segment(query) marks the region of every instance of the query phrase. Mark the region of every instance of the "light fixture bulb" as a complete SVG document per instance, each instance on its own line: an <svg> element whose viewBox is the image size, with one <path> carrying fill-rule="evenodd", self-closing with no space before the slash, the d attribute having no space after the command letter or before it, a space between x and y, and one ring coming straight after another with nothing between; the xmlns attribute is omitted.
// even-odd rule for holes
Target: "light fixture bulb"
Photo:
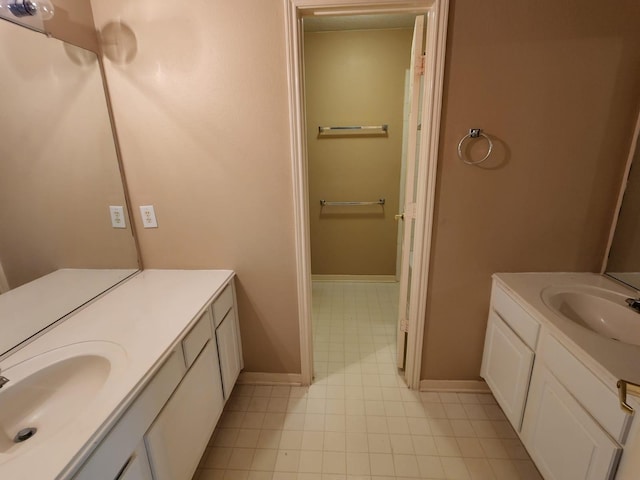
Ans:
<svg viewBox="0 0 640 480"><path fill-rule="evenodd" d="M53 5L50 0L30 0L37 5L37 10L41 16L44 21L49 20L53 18L55 10Z"/></svg>

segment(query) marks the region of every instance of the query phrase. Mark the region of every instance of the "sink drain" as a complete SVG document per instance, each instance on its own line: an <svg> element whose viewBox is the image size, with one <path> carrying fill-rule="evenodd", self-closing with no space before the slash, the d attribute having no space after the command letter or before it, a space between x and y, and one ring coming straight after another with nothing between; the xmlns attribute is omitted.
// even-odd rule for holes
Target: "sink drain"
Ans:
<svg viewBox="0 0 640 480"><path fill-rule="evenodd" d="M20 443L25 441L29 439L35 435L37 431L37 428L33 427L29 427L31 428L25 428L19 431L14 438L14 443Z"/></svg>

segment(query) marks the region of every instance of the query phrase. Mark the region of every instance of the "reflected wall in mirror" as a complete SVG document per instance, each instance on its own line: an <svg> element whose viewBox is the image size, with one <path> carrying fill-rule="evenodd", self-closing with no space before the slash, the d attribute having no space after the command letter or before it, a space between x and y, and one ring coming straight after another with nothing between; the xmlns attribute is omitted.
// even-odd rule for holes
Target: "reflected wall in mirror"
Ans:
<svg viewBox="0 0 640 480"><path fill-rule="evenodd" d="M636 128L635 139L632 145L633 151L630 155L630 162L628 176L619 212L610 249L605 274L625 283L635 289L640 290L640 149L639 128ZM640 127L640 117L637 125Z"/></svg>
<svg viewBox="0 0 640 480"><path fill-rule="evenodd" d="M100 64L94 53L7 22L0 19L0 126L0 294L0 356L4 353L138 270L138 256L134 239L103 86ZM111 227L110 206L123 206L125 228Z"/></svg>

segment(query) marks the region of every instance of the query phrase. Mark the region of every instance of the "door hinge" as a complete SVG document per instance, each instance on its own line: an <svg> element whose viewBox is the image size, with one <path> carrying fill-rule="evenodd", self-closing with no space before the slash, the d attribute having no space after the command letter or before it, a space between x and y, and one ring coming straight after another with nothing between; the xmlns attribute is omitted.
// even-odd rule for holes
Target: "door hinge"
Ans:
<svg viewBox="0 0 640 480"><path fill-rule="evenodd" d="M405 207L403 214L404 214L404 219L416 219L417 207L416 203L407 203L406 202Z"/></svg>
<svg viewBox="0 0 640 480"><path fill-rule="evenodd" d="M425 74L426 56L426 54L422 54L419 58L416 65L416 73L421 76Z"/></svg>
<svg viewBox="0 0 640 480"><path fill-rule="evenodd" d="M409 324L408 320L404 319L400 321L400 331L407 333L408 331Z"/></svg>

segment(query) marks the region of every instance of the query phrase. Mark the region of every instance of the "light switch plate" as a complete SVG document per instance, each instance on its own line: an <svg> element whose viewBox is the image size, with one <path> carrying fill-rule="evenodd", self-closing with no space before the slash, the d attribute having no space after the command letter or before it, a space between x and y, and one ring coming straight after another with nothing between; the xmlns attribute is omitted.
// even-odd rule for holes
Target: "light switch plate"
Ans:
<svg viewBox="0 0 640 480"><path fill-rule="evenodd" d="M119 228L123 229L126 228L126 222L125 217L124 210L123 206L109 206L110 211L111 223L113 228Z"/></svg>
<svg viewBox="0 0 640 480"><path fill-rule="evenodd" d="M144 229L145 228L157 228L158 226L153 205L139 206L140 210Z"/></svg>

